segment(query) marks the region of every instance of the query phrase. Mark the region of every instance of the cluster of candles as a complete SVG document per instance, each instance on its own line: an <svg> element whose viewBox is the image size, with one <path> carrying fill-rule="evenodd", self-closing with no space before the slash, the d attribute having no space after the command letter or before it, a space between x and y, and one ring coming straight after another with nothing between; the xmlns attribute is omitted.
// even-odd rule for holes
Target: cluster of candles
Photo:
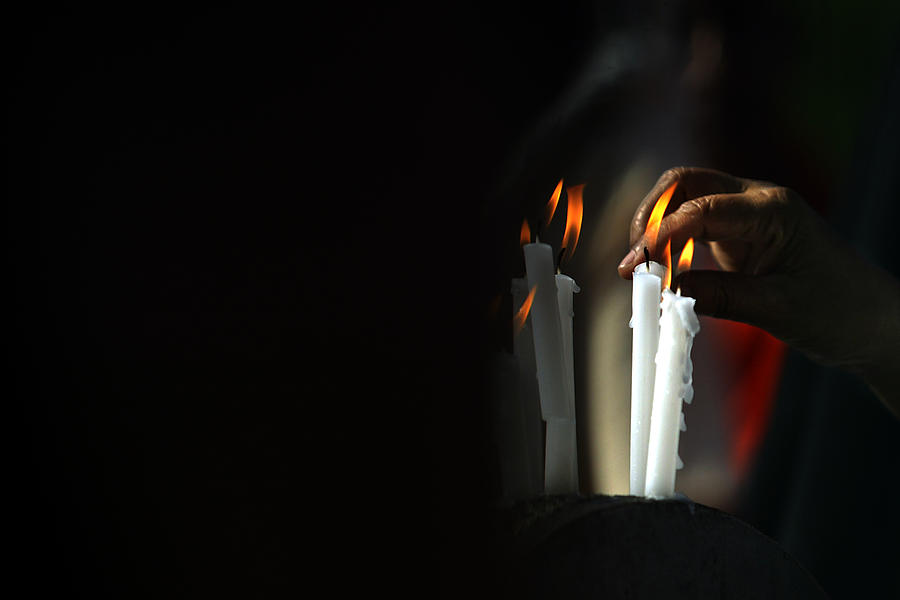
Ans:
<svg viewBox="0 0 900 600"><path fill-rule="evenodd" d="M516 357L527 362L533 354L535 371L526 368L521 371L525 377L537 377L542 420L545 424L544 493L570 493L578 491L578 472L572 324L573 316L573 295L580 290L573 278L559 272L559 266L573 254L579 237L583 211L583 184L567 188L567 221L558 263L554 259L552 246L537 239L533 243L527 221L523 222L521 237L526 269L526 278L513 281L513 293L516 304L524 290L528 290L514 321ZM556 210L563 184L561 179L551 196L543 223L549 225ZM530 322L530 328L525 328L526 320Z"/></svg>
<svg viewBox="0 0 900 600"><path fill-rule="evenodd" d="M633 272L632 317L630 324L633 330L629 490L631 495L661 498L674 496L675 471L683 466L677 454L680 432L686 430L682 402L690 403L693 399L691 350L694 337L699 332L699 321L694 310L695 299L681 295L680 289L673 293L670 288L672 277L670 240L664 250L665 265L651 261L645 247L646 262L637 266ZM663 215L675 188L674 183L660 196L649 218L645 238L654 246ZM692 237L686 243L678 263L679 271L690 268L694 246Z"/></svg>
<svg viewBox="0 0 900 600"><path fill-rule="evenodd" d="M664 498L674 496L675 472L682 464L677 454L680 432L686 430L682 406L693 399L691 351L693 340L700 327L694 308L694 299L672 291L671 242L667 242L663 258L664 264L652 261L645 247L646 260L634 269L631 326L633 330L630 459L630 495ZM550 494L578 492L578 471L572 326L574 293L580 291L574 280L559 271L563 260L571 256L578 239L583 211L583 185L567 188L568 203L566 228L558 262L554 262L553 247L536 239L532 242L527 222L523 223L521 238L527 278L513 280L515 352L525 384L536 377L541 417L545 424L544 473L544 492ZM674 184L662 194L651 213L645 235L653 247L662 217L675 189ZM564 184L561 180L551 196L543 223L550 224ZM677 267L682 271L690 267L693 251L693 239L685 244Z"/></svg>

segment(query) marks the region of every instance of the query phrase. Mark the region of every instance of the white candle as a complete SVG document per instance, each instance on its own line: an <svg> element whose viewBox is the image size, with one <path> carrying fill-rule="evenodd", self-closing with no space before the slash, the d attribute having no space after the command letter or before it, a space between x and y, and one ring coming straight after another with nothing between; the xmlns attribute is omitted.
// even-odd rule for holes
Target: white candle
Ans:
<svg viewBox="0 0 900 600"><path fill-rule="evenodd" d="M520 459L524 465L528 496L540 493L544 485L543 477L544 467L544 435L536 369L532 321L530 314L525 320L520 331L514 332L513 348L518 367L518 401L521 407L522 427L525 448ZM524 305L529 291L525 278L516 278L512 280L513 311L516 312Z"/></svg>
<svg viewBox="0 0 900 600"><path fill-rule="evenodd" d="M577 449L576 424L574 420L562 419L551 419L547 421L546 440L545 479L544 484L545 494L563 494L576 493L578 489Z"/></svg>
<svg viewBox="0 0 900 600"><path fill-rule="evenodd" d="M693 396L690 354L694 337L699 330L699 321L694 310L695 299L681 296L666 289L663 293L658 350L656 358L656 369L648 451L645 495L655 498L665 498L674 495L675 472L679 461L677 454L680 430L682 423L682 401L690 402Z"/></svg>
<svg viewBox="0 0 900 600"><path fill-rule="evenodd" d="M633 330L631 389L630 483L630 495L643 496L646 476L647 455L655 372L655 360L659 338L661 285L666 269L663 265L650 261L649 271L646 261L635 268L633 277L632 318L630 324Z"/></svg>
<svg viewBox="0 0 900 600"><path fill-rule="evenodd" d="M556 273L554 256L550 245L538 243L525 243L531 237L524 222L521 238L525 257L528 288L535 290L531 311L531 317L536 365L542 417L546 423L546 432L544 485L546 493L570 493L578 491L578 480L573 341L572 336L573 294L580 291L572 278ZM577 244L583 212L583 184L567 188L568 203L566 228L563 240L564 255L571 257ZM560 180L548 206L546 224L551 221L562 186Z"/></svg>
<svg viewBox="0 0 900 600"><path fill-rule="evenodd" d="M573 415L571 419L562 419L552 418L547 421L547 432L545 470L545 492L550 493L573 493L578 491L577 430L575 414L573 329L573 295L581 290L572 278L563 274L557 274L555 278L564 361L564 393L569 412Z"/></svg>
<svg viewBox="0 0 900 600"><path fill-rule="evenodd" d="M569 409L574 418L575 413L573 331L573 319L574 315L573 302L573 295L581 291L572 277L562 274L556 274L555 279L557 290L557 298L564 356L564 378L566 398Z"/></svg>
<svg viewBox="0 0 900 600"><path fill-rule="evenodd" d="M547 244L532 243L523 245L526 265L528 288L536 288L530 316L532 322L536 365L542 415L543 420L556 419L574 419L574 413L567 400L565 378L565 363L555 273L554 259L551 247Z"/></svg>

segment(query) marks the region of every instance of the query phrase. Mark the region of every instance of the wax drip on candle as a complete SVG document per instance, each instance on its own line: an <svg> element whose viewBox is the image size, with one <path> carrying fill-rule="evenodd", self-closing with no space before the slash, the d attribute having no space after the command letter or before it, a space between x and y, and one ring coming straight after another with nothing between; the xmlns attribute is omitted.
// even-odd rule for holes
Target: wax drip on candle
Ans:
<svg viewBox="0 0 900 600"><path fill-rule="evenodd" d="M683 463L678 455L679 432L686 430L682 407L693 398L691 352L694 336L699 332L699 321L693 308L695 303L693 298L679 296L667 288L663 293L659 348L656 357L656 368L650 434L648 448L645 487L646 495L656 498L665 498L674 496L675 473Z"/></svg>
<svg viewBox="0 0 900 600"><path fill-rule="evenodd" d="M537 288L537 284L531 288L521 306L518 310L513 319L513 333L514 337L518 335L524 327L526 321L528 317L534 298Z"/></svg>

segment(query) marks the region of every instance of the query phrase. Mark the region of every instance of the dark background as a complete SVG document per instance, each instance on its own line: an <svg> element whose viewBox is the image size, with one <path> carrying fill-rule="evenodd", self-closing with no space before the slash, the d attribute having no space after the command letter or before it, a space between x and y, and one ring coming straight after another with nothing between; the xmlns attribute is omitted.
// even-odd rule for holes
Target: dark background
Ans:
<svg viewBox="0 0 900 600"><path fill-rule="evenodd" d="M33 591L94 597L258 597L316 588L428 595L469 593L492 573L489 545L494 472L483 372L484 357L504 344L505 330L490 320L490 306L514 269L500 241L546 199L516 194L532 181L579 175L577 156L596 132L640 122L642 109L662 103L680 52L604 87L584 112L547 130L537 128L597 44L615 31L665 32L687 49L692 23L709 21L725 33L726 71L692 125L716 167L801 188L814 205L828 207L851 176L855 144L890 80L895 13L834 3L779 8L766 2L732 14L701 2L520 5L315 6L288 11L259 5L48 8L10 16L7 231L12 363L6 427L11 431L16 568Z"/></svg>

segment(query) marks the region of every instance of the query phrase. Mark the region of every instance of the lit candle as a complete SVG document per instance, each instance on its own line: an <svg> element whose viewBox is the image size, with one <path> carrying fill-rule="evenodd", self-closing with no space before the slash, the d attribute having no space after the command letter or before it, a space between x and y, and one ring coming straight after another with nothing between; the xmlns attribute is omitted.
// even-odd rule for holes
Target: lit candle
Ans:
<svg viewBox="0 0 900 600"><path fill-rule="evenodd" d="M571 413L575 415L573 329L573 294L581 291L572 277L558 272L555 278L557 290L557 298L563 343L567 401L570 406ZM583 184L567 188L567 211L566 224L560 256L560 265L571 258L577 245L583 217Z"/></svg>
<svg viewBox="0 0 900 600"><path fill-rule="evenodd" d="M647 259L635 268L633 274L632 317L630 322L633 332L631 386L631 424L630 437L629 490L631 495L643 496L646 478L647 457L656 367L655 359L658 347L660 320L660 297L663 279L668 269L661 264L650 260L648 251L644 248ZM655 245L655 241L664 212L676 187L672 184L658 199L649 218L646 230L646 236L650 245Z"/></svg>
<svg viewBox="0 0 900 600"><path fill-rule="evenodd" d="M564 356L564 389L566 402L572 415L571 419L550 419L547 423L547 433L545 471L545 490L549 493L572 493L578 491L577 426L575 400L573 332L574 302L573 295L581 290L573 279L566 274L557 273L555 277L558 311L561 328ZM580 232L583 214L583 184L567 188L567 208L566 227L563 239L563 248L560 254L560 265L574 254Z"/></svg>
<svg viewBox="0 0 900 600"><path fill-rule="evenodd" d="M655 372L655 360L659 337L661 281L667 269L663 265L651 261L648 268L647 263L642 263L634 269L632 304L633 311L630 324L633 330L631 388L630 484L630 495L643 496L646 476L647 454Z"/></svg>
<svg viewBox="0 0 900 600"><path fill-rule="evenodd" d="M573 294L580 291L573 278L558 273L555 278L557 287L557 295L564 353L564 369L565 399L573 418L569 419L550 418L547 422L547 431L545 471L545 489L547 493L569 493L578 491L577 431L575 415L573 330Z"/></svg>
<svg viewBox="0 0 900 600"><path fill-rule="evenodd" d="M685 426L682 411L682 401L690 403L693 397L691 351L694 337L699 331L699 321L694 310L695 300L665 288L661 308L660 329L648 450L645 495L655 498L665 498L674 495L675 472L679 466L678 447L680 432ZM694 242L690 239L682 255L679 268L686 262L689 266Z"/></svg>
<svg viewBox="0 0 900 600"><path fill-rule="evenodd" d="M575 420L563 419L551 419L547 421L546 436L545 481L544 480L545 494L563 494L574 493L578 491L577 439Z"/></svg>
<svg viewBox="0 0 900 600"><path fill-rule="evenodd" d="M534 293L531 309L532 332L542 418L546 423L546 433L544 467L544 488L546 493L570 493L578 491L578 474L572 325L573 313L573 294L580 291L574 280L566 275L557 273L551 246L540 242L530 243L530 234L523 223L522 238L526 267L527 285ZM560 261L571 256L577 244L583 215L582 184L568 189L567 221ZM548 204L544 222L550 224L562 189L561 180L553 193Z"/></svg>
<svg viewBox="0 0 900 600"><path fill-rule="evenodd" d="M550 245L542 243L530 243L523 246L525 257L528 289L536 288L530 315L532 326L537 376L540 397L542 418L546 421L552 418L574 420L574 413L567 400L565 377L565 358L560 320L553 253Z"/></svg>
<svg viewBox="0 0 900 600"><path fill-rule="evenodd" d="M574 314L573 295L581 291L572 277L562 274L556 274L555 279L557 290L557 297L564 355L564 374L566 401L574 415L575 396L574 391L574 361L573 338L573 320Z"/></svg>
<svg viewBox="0 0 900 600"><path fill-rule="evenodd" d="M551 246L538 240L531 244L530 232L526 232L527 223L523 223L521 239L525 260L527 285L529 289L535 289L531 310L531 317L536 366L542 414L542 419L574 419L574 413L566 400L565 363L555 273L554 255ZM545 210L544 224L549 225L555 212L564 182L560 180L553 192Z"/></svg>

